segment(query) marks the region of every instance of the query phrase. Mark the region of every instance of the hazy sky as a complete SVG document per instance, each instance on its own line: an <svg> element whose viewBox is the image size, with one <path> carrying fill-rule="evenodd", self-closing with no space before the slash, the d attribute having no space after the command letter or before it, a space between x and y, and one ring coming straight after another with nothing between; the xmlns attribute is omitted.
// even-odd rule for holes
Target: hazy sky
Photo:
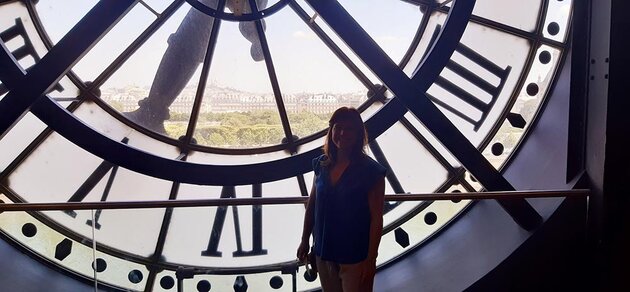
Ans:
<svg viewBox="0 0 630 292"><path fill-rule="evenodd" d="M266 33L281 89L286 93L301 92L350 92L364 89L355 78L291 9L287 6L277 13L266 18ZM414 35L422 15L417 7L395 0L385 1L364 0L360 1L341 1L344 6L397 63L406 51ZM271 87L264 62L254 62L249 55L249 42L239 33L237 23L224 21L221 28L209 79L214 83L253 92L271 92ZM72 69L85 80L92 80L134 39L155 19L155 15L139 4ZM157 67L166 48L168 36L176 30L190 7L186 2L179 11L107 82L103 87L122 87L128 85L148 86L152 83ZM97 2L92 0L41 0L37 6L38 12L51 38L56 42ZM160 13L171 1L146 1ZM190 83L198 83L197 74ZM270 0L269 6L277 1ZM308 13L311 8L305 7ZM378 6L378 11L373 10Z"/></svg>
<svg viewBox="0 0 630 292"><path fill-rule="evenodd" d="M366 89L288 6L277 13L266 18L266 34L282 93L311 92L353 92ZM342 4L396 63L405 53L416 31L422 15L417 7L398 0L339 0ZM254 62L249 54L250 43L239 32L237 23L223 21L212 63L209 79L210 83L251 92L268 93L272 92L268 74L264 62ZM113 60L157 17L141 4L137 4L73 69L85 81L93 80ZM151 85L161 59L167 47L167 39L177 28L190 8L186 2L123 66L102 87L147 86ZM96 0L41 0L37 5L38 12L50 37L55 43L95 5ZM533 29L541 0L504 0L498 1L478 0L473 13L525 30ZM566 20L572 1L550 1L549 20ZM164 0L145 0L151 7L160 13L172 2ZM380 82L355 58L351 58L373 82ZM191 86L199 81L200 65L197 73L190 81ZM311 16L312 11L303 0L297 0ZM269 5L273 5L278 0L269 0ZM317 22L326 28L319 17ZM563 26L559 35L565 35ZM467 42L479 42L475 38ZM348 49L346 53L352 56Z"/></svg>

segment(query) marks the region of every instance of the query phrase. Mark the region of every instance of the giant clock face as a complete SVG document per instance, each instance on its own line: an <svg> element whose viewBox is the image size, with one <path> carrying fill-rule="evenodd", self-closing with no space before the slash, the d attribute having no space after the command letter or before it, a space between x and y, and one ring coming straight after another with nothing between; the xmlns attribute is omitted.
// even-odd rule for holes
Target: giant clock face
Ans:
<svg viewBox="0 0 630 292"><path fill-rule="evenodd" d="M0 141L1 201L5 204L17 202L72 202L206 199L210 198L307 196L311 183L310 160L318 154L331 112L342 105L360 109L370 134L369 154L388 168L386 194L510 190L499 172L526 136L564 60L572 1L461 0L455 1L296 1L276 0L82 1L0 1L0 106L3 110ZM300 237L304 210L302 205L255 206L125 210L0 212L0 227L5 238L78 277L98 280L105 285L130 290L175 291L175 270L181 266L195 268L195 277L184 281L185 291L223 291L247 287L253 291L292 291L292 275L286 273L295 262L295 251ZM391 263L447 226L471 202L461 201L387 203L384 230L378 260L380 267ZM319 287L318 281L307 281L300 266L296 276L298 291ZM527 207L503 206L512 214L527 213Z"/></svg>

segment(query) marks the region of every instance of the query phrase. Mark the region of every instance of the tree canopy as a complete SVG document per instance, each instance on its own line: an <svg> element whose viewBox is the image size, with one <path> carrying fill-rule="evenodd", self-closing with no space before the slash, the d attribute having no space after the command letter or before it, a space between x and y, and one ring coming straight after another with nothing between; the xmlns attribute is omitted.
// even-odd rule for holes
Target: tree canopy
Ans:
<svg viewBox="0 0 630 292"><path fill-rule="evenodd" d="M215 147L246 148L279 144L285 136L280 116L276 111L266 110L259 111L220 113L202 113L198 118L194 136L198 144ZM304 111L299 113L289 113L288 118L292 134L300 137L304 137L326 128L330 114L316 114ZM178 138L185 135L190 115L178 113L171 113L169 120L165 122L165 128L169 137Z"/></svg>

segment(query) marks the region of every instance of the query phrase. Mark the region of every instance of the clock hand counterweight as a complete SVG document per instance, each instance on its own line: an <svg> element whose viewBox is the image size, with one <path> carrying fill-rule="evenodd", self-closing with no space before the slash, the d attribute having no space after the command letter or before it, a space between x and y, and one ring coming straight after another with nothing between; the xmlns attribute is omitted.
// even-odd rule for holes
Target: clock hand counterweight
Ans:
<svg viewBox="0 0 630 292"><path fill-rule="evenodd" d="M139 101L139 108L132 112L124 113L128 118L141 125L161 134L166 133L163 125L164 121L169 119L169 107L188 83L204 59L214 21L213 17L207 15L195 8L191 8L176 31L168 39L168 48L163 56L150 89L148 97ZM243 36L252 43L250 52L253 60L260 61L264 59L260 46L260 42L253 22L240 22L239 28ZM250 10L248 5L243 4L242 0L228 0L226 6L236 13L242 13L243 7L246 12ZM216 8L219 0L203 0L202 2L209 7ZM264 9L268 0L256 0L260 9Z"/></svg>

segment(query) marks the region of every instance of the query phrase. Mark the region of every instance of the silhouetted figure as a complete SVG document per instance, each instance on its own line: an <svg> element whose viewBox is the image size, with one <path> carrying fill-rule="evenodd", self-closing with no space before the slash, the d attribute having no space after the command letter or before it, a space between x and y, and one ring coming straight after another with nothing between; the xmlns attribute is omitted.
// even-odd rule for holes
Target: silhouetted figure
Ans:
<svg viewBox="0 0 630 292"><path fill-rule="evenodd" d="M152 84L148 97L138 102L139 108L132 112L125 113L126 117L135 122L158 133L165 133L164 121L169 119L169 107L184 88L203 60L207 49L214 18L203 13L192 7L174 34L168 38L168 47L161 61ZM264 59L258 34L256 30L255 22L240 22L239 28L243 36L252 43L250 53L254 61L260 61ZM228 0L226 6L232 11L250 13L251 9L247 0ZM216 9L219 0L199 0L207 6ZM264 9L267 4L267 0L256 0L258 10Z"/></svg>
<svg viewBox="0 0 630 292"><path fill-rule="evenodd" d="M315 174L314 183L307 205L301 243L297 251L298 260L304 261L308 259L309 241L312 232L314 239L313 251L320 280L324 292L363 292L372 291L378 251L383 225L384 190L386 169L363 152L367 143L367 134L359 112L352 108L342 107L334 112L329 122L329 128L324 148L324 154L312 161Z"/></svg>

